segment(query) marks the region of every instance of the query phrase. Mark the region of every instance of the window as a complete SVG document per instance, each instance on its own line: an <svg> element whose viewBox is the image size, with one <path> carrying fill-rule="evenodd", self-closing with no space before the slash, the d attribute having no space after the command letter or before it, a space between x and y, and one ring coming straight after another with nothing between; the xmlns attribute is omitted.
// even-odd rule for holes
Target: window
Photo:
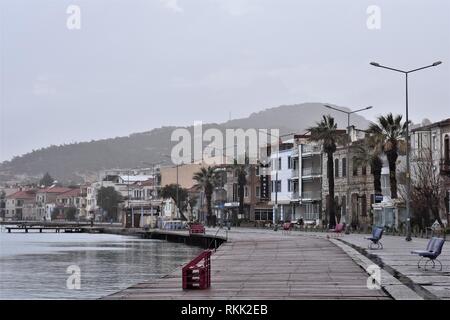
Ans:
<svg viewBox="0 0 450 320"><path fill-rule="evenodd" d="M364 166L362 166L362 175L367 175L367 168L364 164Z"/></svg>
<svg viewBox="0 0 450 320"><path fill-rule="evenodd" d="M256 166L255 171L255 175L258 176L260 175L260 167L258 166Z"/></svg>
<svg viewBox="0 0 450 320"><path fill-rule="evenodd" d="M288 169L292 169L292 160L291 156L288 156Z"/></svg>
<svg viewBox="0 0 450 320"><path fill-rule="evenodd" d="M435 152L437 149L437 145L436 140L437 138L435 134L433 134L432 139L432 148Z"/></svg>
<svg viewBox="0 0 450 320"><path fill-rule="evenodd" d="M238 186L235 182L235 184L233 184L233 200L231 201L236 202L238 201Z"/></svg>
<svg viewBox="0 0 450 320"><path fill-rule="evenodd" d="M335 159L334 170L335 168L335 176L336 178L339 177L339 159Z"/></svg>
<svg viewBox="0 0 450 320"><path fill-rule="evenodd" d="M365 217L366 215L367 217L367 203L366 196L364 193L361 198L361 210L362 214L361 215Z"/></svg>
<svg viewBox="0 0 450 320"><path fill-rule="evenodd" d="M354 156L352 160L353 166L353 176L357 176L358 174L357 158L355 157Z"/></svg>
<svg viewBox="0 0 450 320"><path fill-rule="evenodd" d="M260 196L260 187L258 186L256 186L256 190L255 193L257 198L261 197Z"/></svg>
<svg viewBox="0 0 450 320"><path fill-rule="evenodd" d="M255 220L260 221L272 221L273 217L273 211L270 209L255 209Z"/></svg>
<svg viewBox="0 0 450 320"><path fill-rule="evenodd" d="M288 179L288 192L291 192L292 190L292 180L290 179Z"/></svg>
<svg viewBox="0 0 450 320"><path fill-rule="evenodd" d="M276 182L276 192L281 192L282 190L281 185L281 181L279 180L277 181Z"/></svg>
<svg viewBox="0 0 450 320"><path fill-rule="evenodd" d="M278 159L278 170L281 170L282 168L282 159L280 156Z"/></svg>
<svg viewBox="0 0 450 320"><path fill-rule="evenodd" d="M346 197L347 196L343 195L341 201L341 213L342 215L346 215L347 208Z"/></svg>
<svg viewBox="0 0 450 320"><path fill-rule="evenodd" d="M347 171L346 164L347 166L346 159L347 158L343 158L342 161L342 176L345 177L346 177Z"/></svg>
<svg viewBox="0 0 450 320"><path fill-rule="evenodd" d="M244 197L248 197L249 196L248 193L248 186L245 186L244 189Z"/></svg>

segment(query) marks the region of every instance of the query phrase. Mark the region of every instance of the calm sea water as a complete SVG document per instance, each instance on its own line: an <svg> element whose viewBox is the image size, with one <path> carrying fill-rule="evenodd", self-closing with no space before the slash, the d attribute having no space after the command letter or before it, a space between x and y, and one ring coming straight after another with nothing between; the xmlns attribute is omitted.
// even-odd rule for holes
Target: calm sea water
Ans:
<svg viewBox="0 0 450 320"><path fill-rule="evenodd" d="M146 240L123 236L99 234L41 233L7 233L3 231L0 235L0 299L95 299L110 294L134 284L140 282L169 273L182 264L190 260L200 252L200 248L157 240ZM68 289L66 280L70 277L67 268L80 268L80 289Z"/></svg>

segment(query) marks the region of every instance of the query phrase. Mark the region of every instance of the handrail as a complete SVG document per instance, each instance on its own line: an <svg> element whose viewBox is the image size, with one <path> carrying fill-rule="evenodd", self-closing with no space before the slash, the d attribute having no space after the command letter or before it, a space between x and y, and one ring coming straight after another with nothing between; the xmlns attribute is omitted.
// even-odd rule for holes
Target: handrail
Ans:
<svg viewBox="0 0 450 320"><path fill-rule="evenodd" d="M209 244L208 247L209 248L214 240L215 243L214 249L215 253L217 249L217 244L216 237L218 233L221 229L219 227L215 234L213 238L213 240L212 238Z"/></svg>

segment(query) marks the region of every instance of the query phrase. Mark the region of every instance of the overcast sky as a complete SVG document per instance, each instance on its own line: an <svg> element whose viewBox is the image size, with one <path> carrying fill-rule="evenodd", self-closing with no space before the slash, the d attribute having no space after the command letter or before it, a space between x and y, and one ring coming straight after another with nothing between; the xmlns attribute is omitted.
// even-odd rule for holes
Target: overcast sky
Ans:
<svg viewBox="0 0 450 320"><path fill-rule="evenodd" d="M410 76L410 115L413 121L419 121L426 117L434 121L450 116L450 1L444 0L301 1L297 0L44 0L0 0L1 54L0 161L52 144L59 144L126 135L166 125L191 125L195 120L222 122L232 118L242 117L269 107L306 102L326 102L353 108L370 105L375 108L363 114L372 121L376 115L391 111L399 113L404 111L404 80L403 75L369 66L370 60L408 70L442 60L445 64ZM81 10L81 29L69 30L66 25L69 16L66 12L69 5L78 5ZM381 29L367 28L368 5L377 5L381 10Z"/></svg>

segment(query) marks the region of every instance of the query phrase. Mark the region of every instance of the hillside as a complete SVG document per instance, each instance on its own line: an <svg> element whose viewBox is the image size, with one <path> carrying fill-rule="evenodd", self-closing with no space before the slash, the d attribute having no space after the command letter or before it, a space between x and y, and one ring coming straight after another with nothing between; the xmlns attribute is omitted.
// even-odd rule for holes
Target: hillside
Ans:
<svg viewBox="0 0 450 320"><path fill-rule="evenodd" d="M175 143L170 141L170 136L175 127L162 127L146 132L132 134L128 136L59 146L52 146L31 152L0 164L0 184L10 181L22 181L26 180L33 181L41 177L43 173L48 172L59 181L67 183L75 183L95 178L98 171L103 169L118 168L143 167L143 162L154 163L168 160L163 155L168 154ZM210 124L204 125L204 129L212 127L223 130L227 128L279 128L281 134L291 132L302 132L321 118L322 114L333 114L340 128L346 128L347 119L345 114L326 109L319 103L305 103L296 105L288 105L271 108L252 114L245 118L231 120L220 124ZM367 127L368 121L360 115L352 115L352 124L362 129ZM193 127L185 127L190 131Z"/></svg>

